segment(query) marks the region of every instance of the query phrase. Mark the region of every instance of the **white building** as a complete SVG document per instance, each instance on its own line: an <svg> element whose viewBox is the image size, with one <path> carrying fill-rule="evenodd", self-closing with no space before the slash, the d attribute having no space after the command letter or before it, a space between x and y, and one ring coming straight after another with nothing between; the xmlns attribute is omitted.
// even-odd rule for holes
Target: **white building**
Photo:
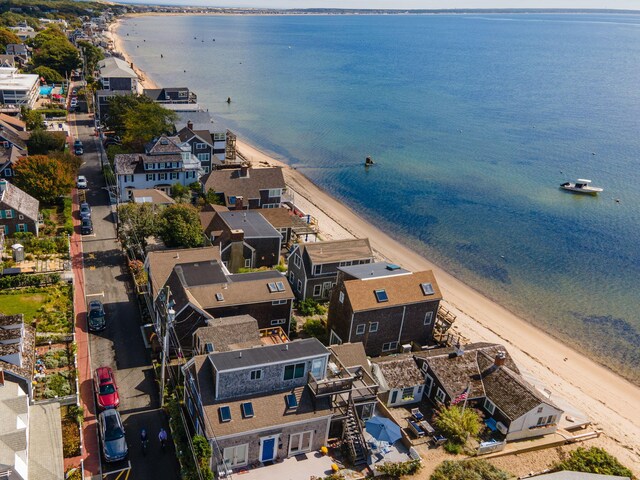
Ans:
<svg viewBox="0 0 640 480"><path fill-rule="evenodd" d="M39 96L39 76L35 74L24 74L18 73L18 68L8 67L0 67L0 110L5 111L18 111L22 105L33 108Z"/></svg>

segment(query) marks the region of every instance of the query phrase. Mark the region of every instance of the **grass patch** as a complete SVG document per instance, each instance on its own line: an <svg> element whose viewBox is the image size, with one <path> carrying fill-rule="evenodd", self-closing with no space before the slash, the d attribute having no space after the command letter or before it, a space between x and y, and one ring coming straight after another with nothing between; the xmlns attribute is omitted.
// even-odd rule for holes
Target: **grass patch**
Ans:
<svg viewBox="0 0 640 480"><path fill-rule="evenodd" d="M9 291L0 291L0 313L9 315L23 313L27 323L35 324L36 330L40 332L71 333L73 324L73 310L71 294L71 285L60 283L55 285L37 288L33 287Z"/></svg>

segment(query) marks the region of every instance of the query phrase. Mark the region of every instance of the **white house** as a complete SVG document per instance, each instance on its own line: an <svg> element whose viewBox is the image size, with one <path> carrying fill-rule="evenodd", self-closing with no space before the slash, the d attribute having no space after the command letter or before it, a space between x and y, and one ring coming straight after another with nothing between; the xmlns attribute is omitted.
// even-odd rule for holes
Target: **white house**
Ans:
<svg viewBox="0 0 640 480"><path fill-rule="evenodd" d="M13 67L0 67L0 109L4 111L19 111L21 106L25 106L30 108L34 107L39 95L39 76L34 74L24 74L18 73L18 69Z"/></svg>

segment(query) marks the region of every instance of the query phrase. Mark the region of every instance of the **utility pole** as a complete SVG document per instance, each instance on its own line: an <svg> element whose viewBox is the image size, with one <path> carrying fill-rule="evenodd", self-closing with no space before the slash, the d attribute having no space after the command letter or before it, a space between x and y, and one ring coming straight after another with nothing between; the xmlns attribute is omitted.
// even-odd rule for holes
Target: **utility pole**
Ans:
<svg viewBox="0 0 640 480"><path fill-rule="evenodd" d="M170 290L168 286L167 288L165 302L165 319L163 343L162 357L161 380L160 399L162 408L164 405L164 392L166 375L167 361L169 354L169 334L174 322L176 313L170 302Z"/></svg>

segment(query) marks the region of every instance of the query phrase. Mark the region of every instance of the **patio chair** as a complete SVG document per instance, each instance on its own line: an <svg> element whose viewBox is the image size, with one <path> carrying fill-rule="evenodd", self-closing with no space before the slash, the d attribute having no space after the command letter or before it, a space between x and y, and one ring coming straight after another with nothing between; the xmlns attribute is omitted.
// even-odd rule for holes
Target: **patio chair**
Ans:
<svg viewBox="0 0 640 480"><path fill-rule="evenodd" d="M432 439L434 446L439 446L444 444L447 440L447 439L445 436L441 435L434 435L432 438Z"/></svg>
<svg viewBox="0 0 640 480"><path fill-rule="evenodd" d="M423 420L424 419L424 415L422 413L419 409L420 408L414 408L412 409L411 410L411 414L415 421L419 422Z"/></svg>
<svg viewBox="0 0 640 480"><path fill-rule="evenodd" d="M416 436L417 437L421 437L425 435L425 431L420 427L420 425L412 420L408 420L408 424L410 429Z"/></svg>

